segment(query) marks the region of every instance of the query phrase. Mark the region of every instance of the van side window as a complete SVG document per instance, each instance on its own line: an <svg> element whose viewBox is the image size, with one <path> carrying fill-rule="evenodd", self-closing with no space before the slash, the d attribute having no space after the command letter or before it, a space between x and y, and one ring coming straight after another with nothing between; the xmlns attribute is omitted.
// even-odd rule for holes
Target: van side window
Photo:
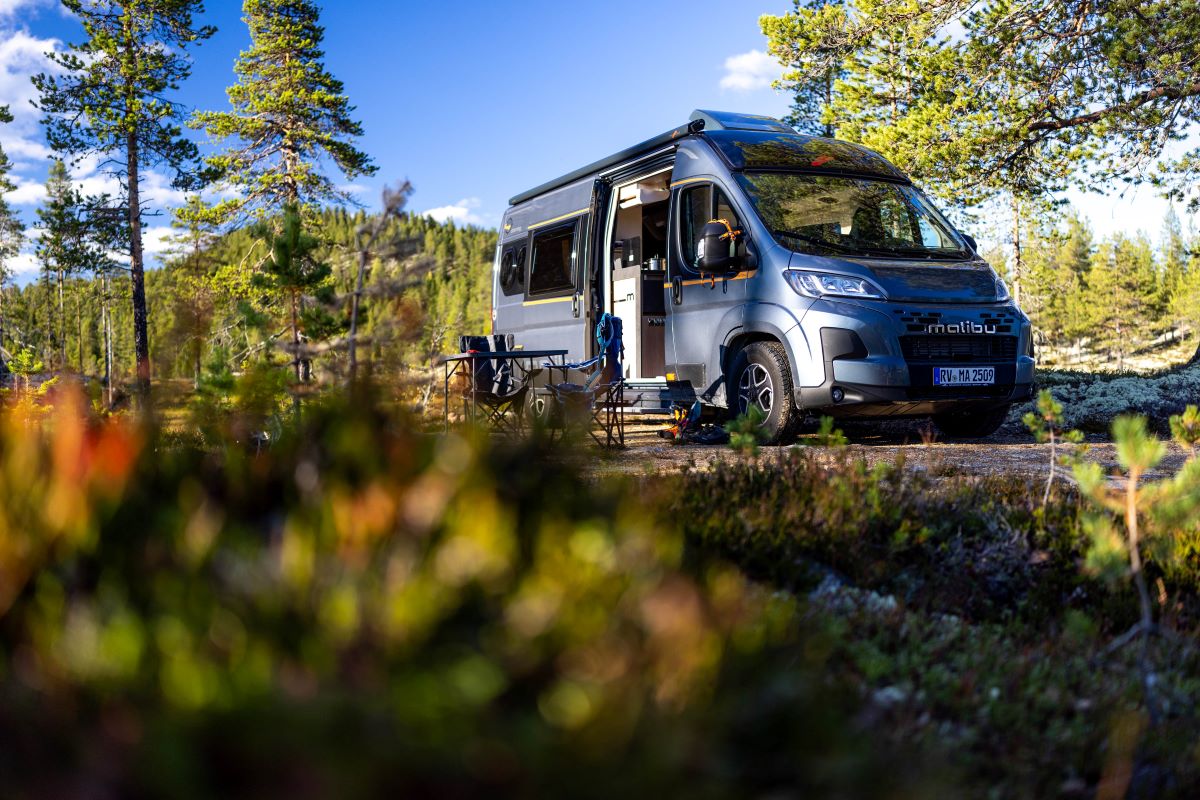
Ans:
<svg viewBox="0 0 1200 800"><path fill-rule="evenodd" d="M573 222L571 225L535 234L532 245L532 255L528 288L531 295L561 291L574 288L575 283L573 274L576 226Z"/></svg>
<svg viewBox="0 0 1200 800"><path fill-rule="evenodd" d="M706 184L688 188L683 191L680 205L681 213L681 252L687 269L695 269L698 247L704 226L712 219L712 186Z"/></svg>

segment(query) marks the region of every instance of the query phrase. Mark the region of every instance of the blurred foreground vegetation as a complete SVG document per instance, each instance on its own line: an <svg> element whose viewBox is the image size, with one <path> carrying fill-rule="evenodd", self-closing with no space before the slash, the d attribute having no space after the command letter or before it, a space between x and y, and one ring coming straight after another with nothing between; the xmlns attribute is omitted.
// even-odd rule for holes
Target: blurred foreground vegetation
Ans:
<svg viewBox="0 0 1200 800"><path fill-rule="evenodd" d="M240 405L200 438L181 437L129 418L95 416L82 396L61 385L17 404L0 423L0 784L15 797L618 796L1095 796L1193 796L1200 786L1195 631L1200 587L1196 524L1188 522L1145 550L1160 624L1172 634L1109 653L1106 647L1138 618L1131 586L1081 568L1090 543L1080 521L1085 502L1064 484L1044 509L1041 486L1014 479L977 479L898 463L870 468L844 450L796 449L713 469L661 475L651 481L580 479L586 451L427 434L365 393L351 401L315 400L266 447L243 435L262 421ZM1145 658L1156 665L1161 712L1152 725L1140 682Z"/></svg>

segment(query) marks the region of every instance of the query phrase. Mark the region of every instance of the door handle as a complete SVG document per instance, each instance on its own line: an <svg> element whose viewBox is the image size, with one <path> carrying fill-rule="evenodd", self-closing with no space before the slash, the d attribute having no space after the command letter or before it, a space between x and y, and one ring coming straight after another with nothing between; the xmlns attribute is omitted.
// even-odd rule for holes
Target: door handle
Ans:
<svg viewBox="0 0 1200 800"><path fill-rule="evenodd" d="M683 282L681 277L677 276L672 279L671 286L671 291L673 303L676 305L682 304L683 296Z"/></svg>
<svg viewBox="0 0 1200 800"><path fill-rule="evenodd" d="M580 315L580 301L581 297L579 293L575 293L573 296L573 316L577 319Z"/></svg>

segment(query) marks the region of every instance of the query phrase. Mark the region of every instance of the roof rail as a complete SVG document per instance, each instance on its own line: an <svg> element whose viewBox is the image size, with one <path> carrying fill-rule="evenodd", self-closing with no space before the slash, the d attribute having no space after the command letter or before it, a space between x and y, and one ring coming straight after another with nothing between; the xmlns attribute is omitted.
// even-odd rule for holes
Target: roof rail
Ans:
<svg viewBox="0 0 1200 800"><path fill-rule="evenodd" d="M687 136L697 134L705 130L738 130L795 133L793 129L776 119L764 116L704 110L696 110L691 115L688 123L568 173L515 196L510 199L510 205L514 206L538 196L609 168Z"/></svg>

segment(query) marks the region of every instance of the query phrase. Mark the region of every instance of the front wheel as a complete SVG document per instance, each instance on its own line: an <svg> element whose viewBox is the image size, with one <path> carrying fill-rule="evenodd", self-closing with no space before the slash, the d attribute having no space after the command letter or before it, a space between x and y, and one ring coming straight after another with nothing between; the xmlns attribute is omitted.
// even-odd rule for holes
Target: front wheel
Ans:
<svg viewBox="0 0 1200 800"><path fill-rule="evenodd" d="M974 412L958 412L933 415L933 422L940 432L949 438L960 439L985 438L995 433L1006 421L1010 409L1010 405L1006 405L988 411Z"/></svg>
<svg viewBox="0 0 1200 800"><path fill-rule="evenodd" d="M763 438L766 444L778 444L786 441L792 434L801 417L793 402L791 372L786 352L781 344L774 342L754 342L742 349L736 358L731 371L730 406L737 414L747 414L752 407L763 417L762 426Z"/></svg>

